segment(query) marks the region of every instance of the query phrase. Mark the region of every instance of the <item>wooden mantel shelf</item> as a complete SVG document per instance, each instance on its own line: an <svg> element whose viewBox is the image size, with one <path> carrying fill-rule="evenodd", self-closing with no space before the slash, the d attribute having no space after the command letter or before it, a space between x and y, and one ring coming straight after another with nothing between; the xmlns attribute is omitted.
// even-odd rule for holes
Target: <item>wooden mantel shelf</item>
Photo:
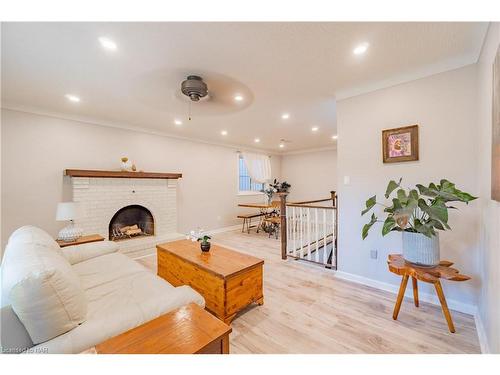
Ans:
<svg viewBox="0 0 500 375"><path fill-rule="evenodd" d="M102 178L129 178L152 179L177 179L182 177L182 173L169 173L147 172L139 172L117 171L93 170L67 169L64 172L65 175L73 177L79 177Z"/></svg>

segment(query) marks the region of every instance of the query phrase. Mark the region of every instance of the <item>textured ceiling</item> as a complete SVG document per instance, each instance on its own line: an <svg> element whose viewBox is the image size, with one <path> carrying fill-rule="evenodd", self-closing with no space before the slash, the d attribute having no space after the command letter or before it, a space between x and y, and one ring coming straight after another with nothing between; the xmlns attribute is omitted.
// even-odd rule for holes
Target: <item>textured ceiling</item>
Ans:
<svg viewBox="0 0 500 375"><path fill-rule="evenodd" d="M486 23L2 23L2 107L56 114L106 124L145 129L152 132L213 142L284 152L333 146L335 142L330 137L336 133L335 97L362 92L383 83L399 82L476 62L487 27ZM192 105L192 121L187 121L188 103L179 94L180 83L186 74L201 74L209 85L210 99ZM101 35L110 38L119 46L115 52L103 50L97 40ZM370 46L366 54L358 57L351 52L360 42L368 42ZM69 103L64 96L67 92L81 97L81 103ZM237 103L232 99L236 93L244 95L244 101ZM284 149L277 148L282 138L288 141ZM291 114L286 122L280 118L283 111ZM183 126L176 126L173 121L176 117L183 121ZM310 132L313 126L320 127L316 133ZM262 140L259 144L253 143L256 136ZM221 130L227 130L228 136L221 136Z"/></svg>

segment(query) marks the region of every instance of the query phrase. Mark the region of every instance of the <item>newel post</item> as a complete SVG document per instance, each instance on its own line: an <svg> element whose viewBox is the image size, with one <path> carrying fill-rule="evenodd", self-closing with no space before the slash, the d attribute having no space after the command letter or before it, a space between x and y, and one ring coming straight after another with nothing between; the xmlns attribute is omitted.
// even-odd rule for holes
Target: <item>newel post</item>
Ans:
<svg viewBox="0 0 500 375"><path fill-rule="evenodd" d="M333 207L336 207L337 205L336 198L337 200L336 192L334 191L330 191L331 195L331 196Z"/></svg>
<svg viewBox="0 0 500 375"><path fill-rule="evenodd" d="M286 210L286 198L289 192L280 192L278 194L280 198L280 225L281 247L281 256L283 260L287 260L287 233Z"/></svg>

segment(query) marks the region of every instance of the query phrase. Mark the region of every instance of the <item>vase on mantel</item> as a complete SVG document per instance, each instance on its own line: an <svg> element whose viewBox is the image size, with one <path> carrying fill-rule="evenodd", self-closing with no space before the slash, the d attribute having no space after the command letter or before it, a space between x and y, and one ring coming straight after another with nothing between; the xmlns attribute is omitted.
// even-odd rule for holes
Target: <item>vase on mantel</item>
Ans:
<svg viewBox="0 0 500 375"><path fill-rule="evenodd" d="M431 267L439 265L440 258L439 235L437 234L431 237L427 237L426 235L419 233L403 231L403 258L408 262L424 267Z"/></svg>
<svg viewBox="0 0 500 375"><path fill-rule="evenodd" d="M132 167L132 165L130 161L127 157L122 157L121 160L121 171L130 171Z"/></svg>

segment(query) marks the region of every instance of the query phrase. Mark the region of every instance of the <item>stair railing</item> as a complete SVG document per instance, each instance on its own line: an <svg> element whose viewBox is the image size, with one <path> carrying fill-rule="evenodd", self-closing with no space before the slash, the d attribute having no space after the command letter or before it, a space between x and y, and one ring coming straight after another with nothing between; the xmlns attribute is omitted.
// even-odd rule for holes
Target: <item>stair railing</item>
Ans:
<svg viewBox="0 0 500 375"><path fill-rule="evenodd" d="M287 193L279 193L280 199L281 237L281 255L284 260L289 257L308 261L321 264L327 267L336 269L337 263L337 220L338 216L337 205L337 194L332 190L330 198L298 202L286 203ZM331 205L326 203L331 201Z"/></svg>

